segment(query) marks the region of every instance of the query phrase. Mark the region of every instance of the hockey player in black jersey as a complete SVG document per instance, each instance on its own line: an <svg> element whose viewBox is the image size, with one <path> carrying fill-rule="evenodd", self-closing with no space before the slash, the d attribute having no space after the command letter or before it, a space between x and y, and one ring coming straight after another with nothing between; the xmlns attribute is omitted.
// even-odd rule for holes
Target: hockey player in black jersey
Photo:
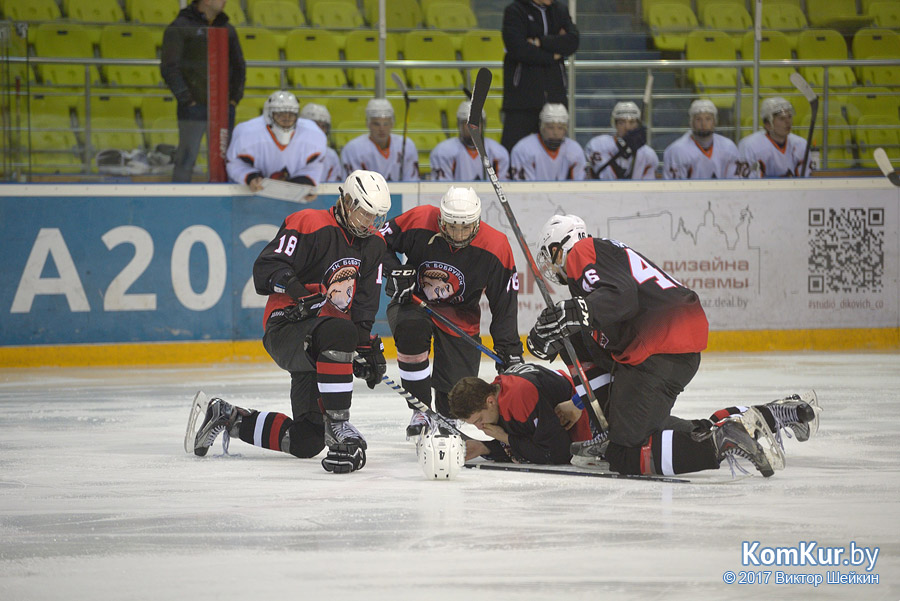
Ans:
<svg viewBox="0 0 900 601"><path fill-rule="evenodd" d="M536 357L551 360L561 351L567 364L573 363L563 349L562 339L568 336L585 371L591 387L609 423L609 430L590 444L601 450L612 470L625 474L650 474L669 475L718 468L721 461L739 456L749 459L765 477L784 466L783 450L775 436L784 427L808 435L818 427L816 399L787 398L763 406L720 411L710 420L686 420L670 415L676 399L698 371L701 351L706 348L709 326L698 296L633 249L617 241L588 237L583 220L571 214L551 217L542 232L537 261L543 273L551 280L568 287L573 297L543 311L527 338L528 348Z"/></svg>
<svg viewBox="0 0 900 601"><path fill-rule="evenodd" d="M263 345L279 367L291 373L292 418L280 413L244 409L213 398L195 440L195 454L204 456L220 432L251 444L305 458L316 456L327 444L328 452L321 465L329 472L346 473L361 469L366 463L366 441L349 420L354 375L363 379L373 389L387 370L380 338L370 334L379 303L379 271L386 244L378 231L390 207L390 193L382 175L368 171L353 171L344 183L337 203L331 210L302 210L287 217L273 240L265 246L254 264L253 273L257 293L268 295L264 316Z"/></svg>
<svg viewBox="0 0 900 601"><path fill-rule="evenodd" d="M519 285L511 248L505 235L481 221L481 201L472 188L450 187L438 207L427 205L416 207L389 221L382 230L389 252L385 254L386 293L392 298L386 313L396 343L402 386L421 401L431 406L434 387L438 413L449 415L447 393L461 377L477 375L480 361L479 351L427 314L423 308L410 302L413 294L429 303L434 311L451 320L472 336L479 336L481 313L479 303L483 293L487 298L492 316L490 328L496 354L503 359L503 368L522 362L523 350L517 327L517 297ZM423 415L415 410L406 434L413 437L427 425ZM433 374L429 359L432 337L435 351ZM401 266L397 253L406 255L407 263Z"/></svg>

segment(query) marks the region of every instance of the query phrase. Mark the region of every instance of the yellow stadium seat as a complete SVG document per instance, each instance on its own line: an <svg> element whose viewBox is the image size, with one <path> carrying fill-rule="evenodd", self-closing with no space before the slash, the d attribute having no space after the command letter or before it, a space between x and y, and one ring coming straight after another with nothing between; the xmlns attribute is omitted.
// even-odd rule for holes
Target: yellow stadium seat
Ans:
<svg viewBox="0 0 900 601"><path fill-rule="evenodd" d="M404 56L406 60L456 61L456 57L452 41L449 35L442 31L411 31L404 35ZM412 87L424 89L433 88L446 88L459 89L463 83L461 73L456 69L437 68L435 69L413 68L408 70L407 76Z"/></svg>
<svg viewBox="0 0 900 601"><path fill-rule="evenodd" d="M890 154L897 154L900 143L900 117L889 115L865 115L860 118L856 125L855 132L861 166L867 168L874 168L878 166L873 157L873 153L876 148L882 147Z"/></svg>
<svg viewBox="0 0 900 601"><path fill-rule="evenodd" d="M365 121L355 120L343 121L337 122L337 126L332 129L332 134L336 148L340 149L344 147L348 142L357 137L364 134L368 134L368 128ZM333 115L332 117L332 123L335 123Z"/></svg>
<svg viewBox="0 0 900 601"><path fill-rule="evenodd" d="M94 116L91 121L91 144L94 155L102 149L113 149L130 150L144 148L145 144L142 136L133 117L129 119L124 117L110 116Z"/></svg>
<svg viewBox="0 0 900 601"><path fill-rule="evenodd" d="M747 10L745 0L695 0L696 15L700 21L702 23L709 27L711 26L706 21L707 7L710 5L722 5L719 10L728 11L736 10L738 6L745 11ZM727 4L727 8L723 6Z"/></svg>
<svg viewBox="0 0 900 601"><path fill-rule="evenodd" d="M421 27L423 14L417 0L391 0L386 3L385 12L386 27L392 29L411 29ZM373 26L378 23L379 11L378 0L364 0L364 6L366 21Z"/></svg>
<svg viewBox="0 0 900 601"><path fill-rule="evenodd" d="M454 2L431 3L425 13L425 23L426 27L447 30L457 29L466 30L470 30L478 27L477 19L473 11L468 5Z"/></svg>
<svg viewBox="0 0 900 601"><path fill-rule="evenodd" d="M806 0L807 15L811 26L819 28L828 28L841 30L854 29L865 26L871 23L871 17L857 14L856 0Z"/></svg>
<svg viewBox="0 0 900 601"><path fill-rule="evenodd" d="M687 60L728 60L732 61L736 59L736 52L731 38L727 33L716 30L696 30L687 35L685 49L685 56ZM733 67L703 67L688 69L688 78L694 85L698 93L702 95L714 94L727 91L732 93L737 84L737 70ZM719 97L713 95L711 99L718 108L731 108L734 104L734 97Z"/></svg>
<svg viewBox="0 0 900 601"><path fill-rule="evenodd" d="M426 155L425 160L427 162L427 156L435 146L448 138L442 128L436 128L433 123L425 122L410 122L407 133L407 137L413 141L420 156ZM398 127L395 127L395 132L402 134L402 124ZM420 157L420 165L422 160Z"/></svg>
<svg viewBox="0 0 900 601"><path fill-rule="evenodd" d="M102 95L98 96L92 96L90 100L90 112L92 119L109 117L135 122L135 107L131 98L124 95Z"/></svg>
<svg viewBox="0 0 900 601"><path fill-rule="evenodd" d="M792 4L785 4L777 2L764 2L762 12L762 28L780 31L785 34L792 49L797 49L798 35L808 27L806 16L800 7Z"/></svg>
<svg viewBox="0 0 900 601"><path fill-rule="evenodd" d="M39 151L31 154L30 159L31 174L50 175L70 175L84 172L84 164L79 152L65 151Z"/></svg>
<svg viewBox="0 0 900 601"><path fill-rule="evenodd" d="M408 118L409 122L430 123L432 128L443 128L443 123L442 116L444 109L444 100L440 98L418 97L420 98L411 98ZM388 99L391 103L394 109L395 115L395 127L402 127L405 110L405 102L402 96L388 96Z"/></svg>
<svg viewBox="0 0 900 601"><path fill-rule="evenodd" d="M146 58L151 59L157 57L156 48L156 41L154 31L147 27L127 24L105 25L101 31L99 46L101 58Z"/></svg>
<svg viewBox="0 0 900 601"><path fill-rule="evenodd" d="M28 141L32 149L51 150L75 150L78 146L78 142L72 129L69 116L44 114L33 114L30 121Z"/></svg>
<svg viewBox="0 0 900 601"><path fill-rule="evenodd" d="M900 56L900 34L890 30L875 28L864 28L857 31L853 37L852 46L853 57L856 59L864 59L876 56Z"/></svg>
<svg viewBox="0 0 900 601"><path fill-rule="evenodd" d="M370 30L356 30L348 33L345 40L345 58L349 61L378 60L379 52L379 41L377 32ZM376 71L371 68L349 68L348 73L352 86L358 88L374 89ZM387 60L398 60L397 36L388 35L385 41L385 55ZM405 80L402 69L390 68L386 70L387 86L393 86L391 73L397 73Z"/></svg>
<svg viewBox="0 0 900 601"><path fill-rule="evenodd" d="M229 23L233 26L239 26L247 24L247 18L239 2L235 1L227 2L223 12L229 17Z"/></svg>
<svg viewBox="0 0 900 601"><path fill-rule="evenodd" d="M900 85L900 65L896 64L891 65L877 66L864 66L859 68L861 83L872 86L890 86L897 90ZM892 56L871 56L870 59L888 59L897 60L900 55Z"/></svg>
<svg viewBox="0 0 900 601"><path fill-rule="evenodd" d="M42 57L94 58L92 35L87 26L71 23L43 23L35 28L34 46L36 55ZM40 65L39 72L45 84L68 86L83 86L85 82L85 67L81 65L57 64L59 65ZM100 74L95 66L90 66L89 71L92 83L100 83Z"/></svg>
<svg viewBox="0 0 900 601"><path fill-rule="evenodd" d="M149 122L145 121L144 133L151 149L160 144L166 144L174 146L178 146L178 123L177 119L174 115L170 117L159 117Z"/></svg>
<svg viewBox="0 0 900 601"><path fill-rule="evenodd" d="M419 4L423 12L426 13L429 7L434 4L439 3L449 3L464 6L471 9L471 0L420 0Z"/></svg>
<svg viewBox="0 0 900 601"><path fill-rule="evenodd" d="M777 31L763 30L760 45L760 60L771 60L792 59L790 46L785 35ZM789 78L794 69L789 67L768 67L759 69L759 82L761 86L776 88L786 88L793 89L793 85ZM752 59L754 55L754 40L755 34L752 30L744 35L742 45L742 58L747 59ZM749 85L753 85L753 68L744 68L744 81Z"/></svg>
<svg viewBox="0 0 900 601"><path fill-rule="evenodd" d="M25 1L15 0L11 1L7 0L3 5L3 11L4 17L9 20L30 22L39 21L50 21L58 19L62 16L59 7L55 0L29 0Z"/></svg>
<svg viewBox="0 0 900 601"><path fill-rule="evenodd" d="M900 117L900 96L894 94L888 87L865 86L853 88L847 96L845 109L849 123L855 126L863 116L880 115L887 115L896 118Z"/></svg>
<svg viewBox="0 0 900 601"><path fill-rule="evenodd" d="M844 169L853 167L855 162L853 155L853 141L850 127L837 108L828 118L828 147L826 152L821 155L821 159L827 158L829 169ZM824 143L824 131L821 114L819 115L815 126L812 143L812 147L821 151ZM808 115L798 122L795 120L795 133L808 132L811 116ZM822 163L818 167L822 169Z"/></svg>
<svg viewBox="0 0 900 601"><path fill-rule="evenodd" d="M175 119L177 116L177 102L173 96L169 95L165 96L148 96L142 98L140 108L142 120L145 125L161 118L170 118Z"/></svg>
<svg viewBox="0 0 900 601"><path fill-rule="evenodd" d="M338 29L348 29L362 27L363 23L363 19L355 4L351 4L343 1L335 1L333 2L319 2L310 8L308 6L308 16L311 25L319 27Z"/></svg>
<svg viewBox="0 0 900 601"><path fill-rule="evenodd" d="M752 27L752 19L744 6L740 4L715 2L706 4L701 15L705 26L711 29L727 32L731 37L736 50L740 50L744 33Z"/></svg>
<svg viewBox="0 0 900 601"><path fill-rule="evenodd" d="M649 14L652 7L658 4L673 4L671 3L679 4L687 8L692 9L692 5L691 0L642 0L642 18L644 22L649 22Z"/></svg>
<svg viewBox="0 0 900 601"><path fill-rule="evenodd" d="M345 122L365 122L365 108L370 98L360 97L332 97L322 101L330 112L332 119L332 124L335 125Z"/></svg>
<svg viewBox="0 0 900 601"><path fill-rule="evenodd" d="M900 3L895 0L891 1L880 0L876 2L871 2L866 10L866 14L873 19L873 25L879 28L896 30L900 28Z"/></svg>
<svg viewBox="0 0 900 601"><path fill-rule="evenodd" d="M296 0L257 0L252 3L248 3L248 16L256 25L264 27L303 27L306 23L305 18Z"/></svg>
<svg viewBox="0 0 900 601"><path fill-rule="evenodd" d="M687 34L697 28L698 22L696 17L690 8L677 3L657 3L650 7L647 20L656 48L663 51L680 52L684 50Z"/></svg>
<svg viewBox="0 0 900 601"><path fill-rule="evenodd" d="M819 29L807 29L799 34L797 45L797 57L801 60L847 60L848 54L845 39L837 30ZM829 87L852 87L856 85L856 78L851 68L844 66L833 66L828 69L829 77ZM800 67L800 73L812 86L819 87L824 86L824 67Z"/></svg>
<svg viewBox="0 0 900 601"><path fill-rule="evenodd" d="M148 24L168 25L174 20L180 10L180 5L179 0L131 0L131 21Z"/></svg>
<svg viewBox="0 0 900 601"><path fill-rule="evenodd" d="M463 61L503 61L505 54L505 47L500 30L473 30L462 35L460 39L460 52ZM502 82L502 68L491 69L494 82ZM475 79L478 68L470 68L468 74L470 88Z"/></svg>
<svg viewBox="0 0 900 601"><path fill-rule="evenodd" d="M270 32L263 28L247 27L236 28L245 60L272 61L280 61L280 56L278 46L272 43L272 37ZM245 88L263 88L271 92L282 88L282 80L281 69L276 67L247 67Z"/></svg>
<svg viewBox="0 0 900 601"><path fill-rule="evenodd" d="M342 68L310 68L309 63L319 61L340 61L340 52L337 40L334 34L326 31L309 29L292 31L287 36L285 44L285 60L303 63L304 67L293 67L288 69L288 78L295 85L302 88L321 88L325 89L347 87L347 81Z"/></svg>
<svg viewBox="0 0 900 601"><path fill-rule="evenodd" d="M77 21L96 23L112 23L119 22L124 20L124 14L117 0L68 0L68 15L70 19Z"/></svg>
<svg viewBox="0 0 900 601"><path fill-rule="evenodd" d="M265 98L250 98L244 97L236 108L235 122L240 123L261 116L265 102Z"/></svg>

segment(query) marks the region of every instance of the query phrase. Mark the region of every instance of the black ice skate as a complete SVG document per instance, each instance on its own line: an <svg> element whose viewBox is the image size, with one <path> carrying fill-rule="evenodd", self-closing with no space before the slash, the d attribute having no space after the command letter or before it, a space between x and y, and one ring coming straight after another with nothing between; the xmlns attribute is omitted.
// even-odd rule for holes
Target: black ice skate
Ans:
<svg viewBox="0 0 900 601"><path fill-rule="evenodd" d="M194 442L194 453L198 456L205 456L219 435L232 427L238 415L236 408L219 398L214 398L209 402L204 419L196 435Z"/></svg>
<svg viewBox="0 0 900 601"><path fill-rule="evenodd" d="M431 422L428 416L420 410L413 410L413 414L409 424L406 428L406 435L408 441L419 436L431 427Z"/></svg>
<svg viewBox="0 0 900 601"><path fill-rule="evenodd" d="M804 442L815 436L819 426L819 414L822 410L818 403L816 392L811 390L801 394L794 394L782 399L770 402L765 405L772 414L776 422L775 438L781 444L781 431L783 430L790 439L792 431L798 442Z"/></svg>
<svg viewBox="0 0 900 601"><path fill-rule="evenodd" d="M591 439L586 441L574 442L570 444L570 453L575 457L584 457L601 460L604 459L605 453L609 443L608 436L608 432L602 432Z"/></svg>
<svg viewBox="0 0 900 601"><path fill-rule="evenodd" d="M779 446L758 410L751 408L743 414L731 416L718 424L711 432L719 461L727 460L734 476L735 469L747 473L736 461L738 457L748 459L764 477L771 477L776 469L782 469L784 465L784 457Z"/></svg>
<svg viewBox="0 0 900 601"><path fill-rule="evenodd" d="M335 473L347 473L361 469L366 464L366 453L367 443L361 434L349 421L349 410L325 411L325 442L328 447L327 457L322 460L322 467L327 471Z"/></svg>

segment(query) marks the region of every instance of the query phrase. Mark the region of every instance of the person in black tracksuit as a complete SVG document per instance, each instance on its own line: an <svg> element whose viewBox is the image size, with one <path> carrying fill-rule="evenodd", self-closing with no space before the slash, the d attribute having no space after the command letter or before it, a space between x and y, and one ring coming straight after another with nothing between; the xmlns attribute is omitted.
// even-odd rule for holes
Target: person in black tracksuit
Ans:
<svg viewBox="0 0 900 601"><path fill-rule="evenodd" d="M539 131L539 113L546 103L558 103L567 104L567 81L564 58L577 52L579 42L579 33L569 14L567 6L555 0L516 0L505 8L502 26L502 36L507 51L504 60L503 105L503 130L501 143L510 152L518 141L528 135Z"/></svg>
<svg viewBox="0 0 900 601"><path fill-rule="evenodd" d="M229 103L229 133L233 129L236 106L243 96L246 72L246 66L237 34L227 15L223 12L224 0L196 0L180 11L177 17L165 30L161 50L161 74L177 101L177 114L179 129L179 142L174 159L173 182L189 182L199 151L201 140L207 129L207 103L208 81L207 32L210 27L224 28L228 31L229 75L228 95Z"/></svg>

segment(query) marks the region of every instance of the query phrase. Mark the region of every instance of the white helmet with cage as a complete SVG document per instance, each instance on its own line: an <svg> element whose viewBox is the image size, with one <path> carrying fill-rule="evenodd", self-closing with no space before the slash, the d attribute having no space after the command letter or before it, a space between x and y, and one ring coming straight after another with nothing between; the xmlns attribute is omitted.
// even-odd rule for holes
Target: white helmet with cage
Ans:
<svg viewBox="0 0 900 601"><path fill-rule="evenodd" d="M343 186L339 188L340 195L335 213L340 223L353 235L359 237L368 237L377 232L383 225L391 205L391 199L387 184L383 176L375 171L355 170L347 178Z"/></svg>
<svg viewBox="0 0 900 601"><path fill-rule="evenodd" d="M372 119L377 118L394 118L394 110L392 104L387 99L381 98L372 98L367 104L365 112L367 122Z"/></svg>
<svg viewBox="0 0 900 601"><path fill-rule="evenodd" d="M280 90L271 94L264 104L263 113L265 121L279 143L283 145L287 145L291 138L296 126L296 119L299 114L300 108L297 98L291 93L284 90ZM275 119L275 115L281 113L292 113L294 118L289 126L282 126Z"/></svg>
<svg viewBox="0 0 900 601"><path fill-rule="evenodd" d="M465 462L466 450L465 443L459 435L442 431L436 428L429 430L421 436L417 444L417 451L418 461L426 478L430 480L440 480L453 479L462 469Z"/></svg>
<svg viewBox="0 0 900 601"><path fill-rule="evenodd" d="M622 119L632 119L640 122L641 118L641 110L635 102L631 101L623 101L616 103L611 114L611 124L614 128L616 125L616 121Z"/></svg>
<svg viewBox="0 0 900 601"><path fill-rule="evenodd" d="M299 116L303 118L311 120L321 125L324 124L330 127L331 123L331 117L327 108L322 105L310 102L305 105L301 111Z"/></svg>
<svg viewBox="0 0 900 601"><path fill-rule="evenodd" d="M541 230L540 241L537 257L537 263L544 276L562 285L567 284L567 277L564 266L567 254L578 241L588 237L585 223L579 216L570 215L555 215L548 220Z"/></svg>
<svg viewBox="0 0 900 601"><path fill-rule="evenodd" d="M451 186L441 199L440 208L439 228L442 235L450 245L456 248L466 247L475 237L479 230L481 214L481 201L473 188L455 187Z"/></svg>
<svg viewBox="0 0 900 601"><path fill-rule="evenodd" d="M566 106L560 103L547 103L542 108L539 115L540 124L551 123L557 123L568 124L569 116Z"/></svg>
<svg viewBox="0 0 900 601"><path fill-rule="evenodd" d="M765 98L760 105L760 118L765 122L767 121L771 123L771 118L776 114L786 112L792 115L794 114L794 110L792 104L787 100L784 97L773 97Z"/></svg>

